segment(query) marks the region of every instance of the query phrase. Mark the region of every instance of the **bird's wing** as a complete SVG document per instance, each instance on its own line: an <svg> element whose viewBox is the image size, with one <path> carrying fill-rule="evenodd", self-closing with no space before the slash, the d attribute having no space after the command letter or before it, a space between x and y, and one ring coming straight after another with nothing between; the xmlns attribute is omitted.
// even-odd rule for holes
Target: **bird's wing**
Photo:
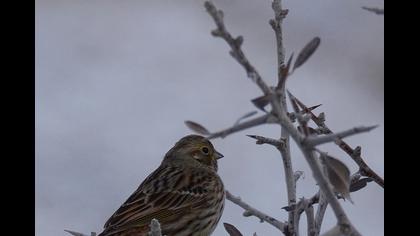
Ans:
<svg viewBox="0 0 420 236"><path fill-rule="evenodd" d="M105 232L110 232L108 236L115 232L120 232L132 228L147 228L153 218L157 219L162 223L178 219L192 210L198 208L205 207L207 201L206 194L207 190L204 183L210 180L209 177L199 176L203 173L192 171L191 173L184 171L178 167L161 166L146 178L140 186L110 218L105 224Z"/></svg>

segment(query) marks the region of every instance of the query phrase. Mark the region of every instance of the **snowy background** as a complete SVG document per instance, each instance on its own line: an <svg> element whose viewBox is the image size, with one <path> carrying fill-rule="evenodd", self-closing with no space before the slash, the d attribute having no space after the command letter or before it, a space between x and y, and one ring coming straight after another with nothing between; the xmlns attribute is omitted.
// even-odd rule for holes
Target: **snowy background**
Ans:
<svg viewBox="0 0 420 236"><path fill-rule="evenodd" d="M203 1L193 0L116 1L72 0L36 0L36 236L52 236L69 235L62 230L67 229L88 233L92 231L100 232L105 221L136 188L144 178L158 166L164 154L179 138L191 132L183 125L184 120L194 120L215 131L232 125L239 116L256 109L249 101L262 93L246 76L244 70L229 56L226 42L209 34L215 25L203 7ZM289 79L288 88L307 105L323 104L317 112L326 111L327 123L335 132L355 126L379 124L379 128L369 133L345 139L353 146L360 145L365 159L380 175L384 176L384 18L361 9L361 6L383 6L383 1L365 0L342 1L332 0L286 0L283 7L291 9L284 23L284 38L287 56L293 51L297 52L315 35L323 40L315 55ZM253 128L212 142L226 157L219 162L219 173L228 189L255 207L281 220L287 220L287 213L280 208L287 204L283 168L279 153L273 147L256 145L244 134L257 134L278 138L280 130L276 125ZM214 0L216 6L224 10L226 25L233 35L244 35L243 50L268 83L276 84L276 62L274 33L267 21L273 17L271 1L239 0ZM343 203L352 221L364 235L384 235L384 190L371 182L368 187L351 195L356 204ZM273 227L252 217L242 218L242 209L228 201L221 222L234 223L246 236L255 232L263 236L280 235ZM305 171L305 179L298 181L298 196L310 197L317 190L307 165L299 151L292 145L294 169ZM323 145L323 149L347 163L353 173L358 168L343 152L333 145ZM323 230L336 223L332 212L328 210ZM227 235L220 223L214 235Z"/></svg>

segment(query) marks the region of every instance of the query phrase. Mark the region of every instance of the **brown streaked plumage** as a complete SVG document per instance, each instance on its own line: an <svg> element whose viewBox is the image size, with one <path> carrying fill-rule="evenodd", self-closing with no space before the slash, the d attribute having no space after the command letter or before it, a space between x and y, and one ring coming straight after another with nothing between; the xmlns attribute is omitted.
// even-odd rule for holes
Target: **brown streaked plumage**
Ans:
<svg viewBox="0 0 420 236"><path fill-rule="evenodd" d="M161 225L163 235L170 236L208 236L213 232L222 214L224 206L225 194L223 183L217 173L217 159L224 157L215 150L212 144L202 136L196 135L189 135L179 140L172 149L168 151L159 167L145 179L138 188L126 201L109 219L105 224L103 232L97 236L146 236L149 231L149 224L153 218L157 219Z"/></svg>

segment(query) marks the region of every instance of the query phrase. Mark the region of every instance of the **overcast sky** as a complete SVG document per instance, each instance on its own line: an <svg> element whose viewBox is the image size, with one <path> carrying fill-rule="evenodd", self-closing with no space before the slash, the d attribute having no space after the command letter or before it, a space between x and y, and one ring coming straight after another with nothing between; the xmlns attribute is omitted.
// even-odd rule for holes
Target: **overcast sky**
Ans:
<svg viewBox="0 0 420 236"><path fill-rule="evenodd" d="M193 0L116 1L102 0L36 0L36 235L43 236L69 235L62 230L67 229L88 233L92 231L100 232L105 221L138 186L144 178L158 166L163 156L177 140L191 132L183 125L184 120L195 120L214 131L231 126L239 116L256 109L249 100L261 95L260 90L249 80L241 67L230 57L226 43L209 35L214 25L203 6L203 1ZM363 158L383 177L384 168L384 18L364 10L360 6L383 6L383 0L285 0L283 5L290 10L284 24L284 39L287 55L298 52L313 36L320 36L322 43L311 59L291 76L287 88L308 105L323 104L317 112L326 112L327 123L335 132L355 126L379 124L379 128L369 133L345 139L353 146L362 145ZM252 205L280 220L287 220L287 213L282 209L287 203L282 162L278 151L269 146L258 146L245 134L256 134L277 138L280 132L279 126L269 125L255 128L213 141L217 149L226 156L219 162L219 173L227 189ZM225 11L225 22L232 35L244 35L243 50L268 84L276 84L276 72L275 37L267 21L273 16L271 1L239 0L215 0L215 5ZM384 235L384 190L371 182L367 188L352 194L355 205L347 202L342 203L354 225L365 235ZM243 218L242 209L228 201L221 222L229 222L238 227L244 235L279 235L273 227L252 217ZM292 146L294 169L305 171L305 179L298 181L298 197L310 197L318 190L301 152ZM340 150L332 144L320 147L347 164L353 173L358 167ZM323 230L327 229L335 223L334 215L328 209ZM220 223L214 235L227 235Z"/></svg>

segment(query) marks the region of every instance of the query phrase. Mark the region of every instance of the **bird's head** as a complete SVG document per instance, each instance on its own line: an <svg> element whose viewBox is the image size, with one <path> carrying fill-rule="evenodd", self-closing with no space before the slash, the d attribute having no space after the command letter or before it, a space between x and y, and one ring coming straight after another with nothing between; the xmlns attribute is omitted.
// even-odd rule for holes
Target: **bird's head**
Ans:
<svg viewBox="0 0 420 236"><path fill-rule="evenodd" d="M167 154L165 155L164 162L171 162L173 161L200 166L204 165L217 171L218 167L217 164L217 160L223 157L223 155L217 151L209 140L202 136L196 135L189 135L182 138L175 144L173 148L169 150Z"/></svg>

